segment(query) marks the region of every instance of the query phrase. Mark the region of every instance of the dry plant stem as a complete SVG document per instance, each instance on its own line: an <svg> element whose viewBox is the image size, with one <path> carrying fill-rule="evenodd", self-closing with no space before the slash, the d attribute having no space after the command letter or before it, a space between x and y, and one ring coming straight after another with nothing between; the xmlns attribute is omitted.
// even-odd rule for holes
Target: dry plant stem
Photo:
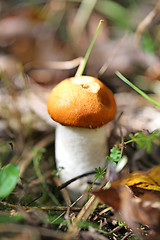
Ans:
<svg viewBox="0 0 160 240"><path fill-rule="evenodd" d="M123 155L124 145L124 138L122 128L119 124L118 128L119 127L120 134L121 140L121 146L122 144L121 151L121 159Z"/></svg>
<svg viewBox="0 0 160 240"><path fill-rule="evenodd" d="M83 198L83 195L81 195L76 201L69 206L68 205L66 211L69 207L71 209L75 204ZM58 216L52 223L56 222L57 220L63 216L66 212L64 212Z"/></svg>
<svg viewBox="0 0 160 240"><path fill-rule="evenodd" d="M117 232L123 228L123 225L120 225L116 227L111 231L110 232L106 232L102 230L98 230L98 232L102 233L106 236L108 236L112 235L112 234Z"/></svg>
<svg viewBox="0 0 160 240"><path fill-rule="evenodd" d="M95 209L99 202L96 198L95 196L91 196L91 197L83 207L76 218L75 219L69 227L68 230L68 234L75 234L75 235L79 233L80 229L78 227L78 223L83 219L87 219L90 215L92 211L93 213L93 209Z"/></svg>
<svg viewBox="0 0 160 240"><path fill-rule="evenodd" d="M158 14L160 11L160 1L158 1L155 7L143 20L138 26L135 34L135 40L137 44L139 44L141 36L142 36L142 34L147 27Z"/></svg>
<svg viewBox="0 0 160 240"><path fill-rule="evenodd" d="M97 198L96 197L92 195L90 199L87 202L82 208L78 215L77 216L74 222L70 226L68 230L69 233L78 233L79 231L78 227L78 223L83 219L87 219L90 215L92 213L93 213L97 206L99 202ZM98 189L100 189L104 186L106 185L106 180L103 180L103 181Z"/></svg>
<svg viewBox="0 0 160 240"><path fill-rule="evenodd" d="M24 210L28 211L29 210L40 209L46 211L67 211L68 207L66 206L55 206L47 207L49 206L45 207L47 206L37 207L21 206ZM16 209L17 210L19 206L20 205L16 205L8 203L3 201L4 202L0 202L0 206L1 205L14 209ZM81 209L81 207L70 207L70 210L75 212L79 212Z"/></svg>
<svg viewBox="0 0 160 240"><path fill-rule="evenodd" d="M21 208L22 208L26 211L30 210L39 209L45 211L64 211L57 219L61 216L63 216L66 212L68 209L69 207L70 211L77 212L79 212L83 209L80 207L75 207L72 205L76 204L76 203L79 199L77 201L72 204L68 207L69 206L52 206L48 207L48 206L37 207L21 206ZM0 202L0 205L2 205L6 207L8 207L12 209L18 210L19 205L16 205L8 203L3 201L4 202ZM101 205L96 208L98 210L103 210L100 212L104 212L103 213L110 210L112 208L107 208L107 210L105 205ZM55 220L54 221L55 223Z"/></svg>
<svg viewBox="0 0 160 240"><path fill-rule="evenodd" d="M124 240L128 238L132 233L133 232L129 232L126 234L125 235L121 240Z"/></svg>
<svg viewBox="0 0 160 240"><path fill-rule="evenodd" d="M25 171L28 166L32 161L34 153L31 151L30 151L27 149L26 153L22 153L22 156L19 162L20 168L20 177L22 177ZM50 135L43 139L34 146L36 149L40 149L45 147L52 142L53 142L53 134Z"/></svg>
<svg viewBox="0 0 160 240"><path fill-rule="evenodd" d="M99 202L96 198L95 196L91 196L91 197L88 201L84 206L78 215L76 219L77 222L78 220L78 222L82 220L83 219L87 219L93 210L97 205Z"/></svg>
<svg viewBox="0 0 160 240"><path fill-rule="evenodd" d="M102 215L107 212L111 210L112 208L113 207L108 207L104 209L98 214L101 215Z"/></svg>
<svg viewBox="0 0 160 240"><path fill-rule="evenodd" d="M52 61L54 62L46 61L35 61L28 63L24 66L24 70L27 72L33 69L42 69L40 68L53 69L63 70L65 69L67 70L72 69L76 67L80 64L83 59L82 57L78 57L78 58L68 61Z"/></svg>

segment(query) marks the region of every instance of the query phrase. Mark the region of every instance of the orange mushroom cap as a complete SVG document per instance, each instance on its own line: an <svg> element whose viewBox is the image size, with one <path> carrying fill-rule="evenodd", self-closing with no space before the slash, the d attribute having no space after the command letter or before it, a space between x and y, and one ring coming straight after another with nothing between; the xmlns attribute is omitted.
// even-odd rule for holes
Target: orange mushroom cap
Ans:
<svg viewBox="0 0 160 240"><path fill-rule="evenodd" d="M116 105L113 93L103 83L97 79L93 77L87 76L81 76L79 77L74 77L66 79L61 82L55 87L54 87L49 96L47 103L47 108L51 118L62 125L79 127L86 128L93 128L100 127L113 119L116 113Z"/></svg>

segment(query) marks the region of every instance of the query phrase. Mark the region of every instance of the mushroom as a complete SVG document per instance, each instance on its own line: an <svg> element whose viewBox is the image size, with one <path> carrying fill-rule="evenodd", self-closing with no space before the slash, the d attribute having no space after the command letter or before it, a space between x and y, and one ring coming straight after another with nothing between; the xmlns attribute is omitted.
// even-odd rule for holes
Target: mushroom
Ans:
<svg viewBox="0 0 160 240"><path fill-rule="evenodd" d="M70 179L87 172L92 171L97 167L105 167L105 157L107 153L106 138L106 124L113 119L116 113L116 103L112 92L104 84L94 77L86 76L81 76L79 77L73 77L64 80L54 87L49 96L47 103L48 112L53 120L57 122L55 144L55 153L57 168L61 167L65 168L61 172L60 176L63 183ZM87 181L93 181L94 177L86 177L78 180L70 184L68 188L71 197L77 197L87 188Z"/></svg>

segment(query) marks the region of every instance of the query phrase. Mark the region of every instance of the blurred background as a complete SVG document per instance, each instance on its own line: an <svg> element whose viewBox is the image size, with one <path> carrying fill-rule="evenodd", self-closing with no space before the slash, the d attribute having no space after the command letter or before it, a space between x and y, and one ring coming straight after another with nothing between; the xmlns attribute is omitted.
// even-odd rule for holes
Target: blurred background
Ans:
<svg viewBox="0 0 160 240"><path fill-rule="evenodd" d="M21 170L22 185L31 181L37 176L37 170L33 160L38 156L41 162L39 166L44 177L50 176L51 169L55 169L54 158L54 133L55 125L48 115L46 107L46 101L50 91L56 84L64 79L74 75L80 62L80 57L84 56L93 37L100 20L104 20L85 69L84 74L97 77L102 81L114 92L117 103L117 117L109 126L107 134L109 147L121 141L119 127L120 125L125 138L129 133L141 131L151 132L160 127L160 111L149 102L125 84L115 75L115 71L119 71L137 86L155 99L160 102L160 16L158 2L153 0L53 0L43 1L39 0L8 0L0 2L0 155L1 167L10 162L18 164ZM33 199L32 195L26 196L17 190L17 195L13 197L19 200L21 195L21 199L24 205ZM139 24L153 11L154 17L143 24L143 28L138 28ZM135 155L135 149L131 149L132 158L138 159L144 155ZM34 185L38 189L36 183L29 187L29 193L35 192ZM48 181L48 187L53 190L53 178ZM133 170L137 169L138 164L132 164ZM158 158L156 153L154 158Z"/></svg>

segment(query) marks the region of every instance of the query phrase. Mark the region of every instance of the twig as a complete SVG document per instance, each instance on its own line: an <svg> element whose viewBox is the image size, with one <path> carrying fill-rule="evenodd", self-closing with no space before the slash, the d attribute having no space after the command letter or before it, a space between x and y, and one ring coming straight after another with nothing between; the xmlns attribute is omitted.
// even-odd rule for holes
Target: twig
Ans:
<svg viewBox="0 0 160 240"><path fill-rule="evenodd" d="M25 72L28 72L33 69L43 69L41 68L49 69L66 70L72 69L78 66L81 62L83 58L82 57L78 57L78 58L68 61L34 61L26 64L24 67Z"/></svg>
<svg viewBox="0 0 160 240"><path fill-rule="evenodd" d="M39 199L43 196L43 192L42 192L38 195L40 196L38 196L34 199L30 201L27 205L28 206L32 204L34 202Z"/></svg>
<svg viewBox="0 0 160 240"><path fill-rule="evenodd" d="M126 234L125 235L121 240L124 240L129 237L132 233L133 232L129 232Z"/></svg>
<svg viewBox="0 0 160 240"><path fill-rule="evenodd" d="M87 219L90 215L90 214L94 212L97 207L97 206L99 202L97 198L96 198L93 194L90 198L82 208L80 212L79 212L77 216L72 223L68 229L68 233L72 234L76 234L75 235L79 233L78 223L83 219ZM103 180L103 181L98 189L100 189L106 184L106 180Z"/></svg>
<svg viewBox="0 0 160 240"><path fill-rule="evenodd" d="M68 207L66 206L57 206L47 207L49 206L45 207L47 206L37 207L21 206L23 209L27 211L27 210L40 209L46 211L66 211ZM0 204L2 204L4 206L14 209L18 209L19 205L16 205L5 202L0 202ZM73 207L71 206L70 208L71 210L76 212L81 210L81 207Z"/></svg>
<svg viewBox="0 0 160 240"><path fill-rule="evenodd" d="M76 201L69 206L67 206L66 210L69 208L71 209L82 197L83 199L83 195L81 195ZM55 220L54 219L52 223L56 222L56 221L66 213L66 211L64 212L61 214L60 213L60 217L59 215Z"/></svg>
<svg viewBox="0 0 160 240"><path fill-rule="evenodd" d="M66 187L73 182L79 179L87 176L92 175L96 173L96 171L90 171L92 172L88 172L81 175L75 177L69 180L62 184L63 185L58 186L58 190L61 190Z"/></svg>
<svg viewBox="0 0 160 240"><path fill-rule="evenodd" d="M121 225L118 225L118 226L114 228L114 229L109 232L101 231L103 230L98 230L99 232L104 234L105 236L109 236L116 232L117 232L123 228L125 226Z"/></svg>
<svg viewBox="0 0 160 240"><path fill-rule="evenodd" d="M135 40L138 45L140 40L140 39L142 35L142 34L147 27L158 14L160 11L160 0L159 0L153 10L150 12L149 13L138 26L135 34Z"/></svg>

